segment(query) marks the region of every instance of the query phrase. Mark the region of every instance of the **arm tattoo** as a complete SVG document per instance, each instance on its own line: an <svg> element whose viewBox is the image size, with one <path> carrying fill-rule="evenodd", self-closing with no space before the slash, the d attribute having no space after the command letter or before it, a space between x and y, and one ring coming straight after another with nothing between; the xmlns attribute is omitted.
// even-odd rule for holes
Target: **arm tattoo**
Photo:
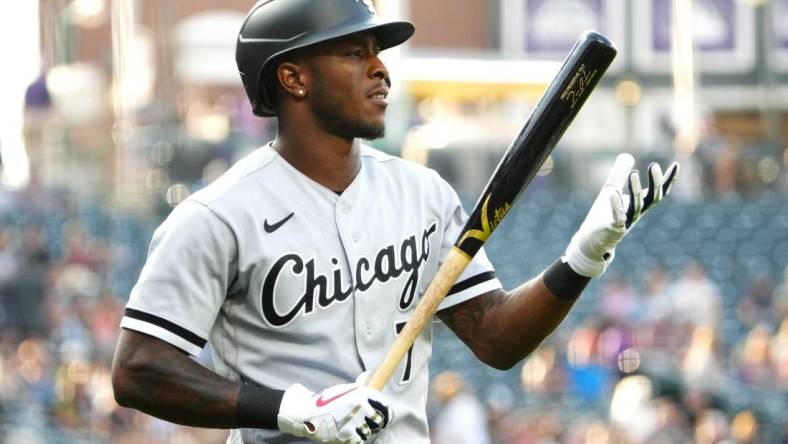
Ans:
<svg viewBox="0 0 788 444"><path fill-rule="evenodd" d="M574 300L559 299L546 287L540 278L535 278L509 293L499 290L489 292L439 312L438 316L474 353L482 362L500 369L508 369L532 352L550 335L565 317L571 308Z"/></svg>
<svg viewBox="0 0 788 444"><path fill-rule="evenodd" d="M473 350L475 345L480 345L486 342L485 339L489 333L484 327L484 320L487 314L492 310L506 303L507 298L507 294L501 290L489 292L439 312L438 317L465 343Z"/></svg>

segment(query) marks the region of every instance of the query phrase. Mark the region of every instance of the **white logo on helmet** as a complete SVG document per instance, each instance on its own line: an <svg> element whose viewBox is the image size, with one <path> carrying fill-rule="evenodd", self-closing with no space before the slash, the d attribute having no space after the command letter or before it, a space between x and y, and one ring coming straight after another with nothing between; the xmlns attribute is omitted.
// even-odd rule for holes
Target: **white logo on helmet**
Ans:
<svg viewBox="0 0 788 444"><path fill-rule="evenodd" d="M376 15L376 11L373 3L372 0L356 0L356 2L360 1L366 6L371 15Z"/></svg>

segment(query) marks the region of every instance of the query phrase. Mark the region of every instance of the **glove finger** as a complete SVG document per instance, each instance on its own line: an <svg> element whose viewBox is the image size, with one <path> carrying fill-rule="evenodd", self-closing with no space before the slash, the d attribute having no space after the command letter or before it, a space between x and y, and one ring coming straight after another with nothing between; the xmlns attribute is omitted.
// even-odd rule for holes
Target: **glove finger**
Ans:
<svg viewBox="0 0 788 444"><path fill-rule="evenodd" d="M372 404L373 400L366 394L363 394L365 397L351 412L342 423L342 427L347 426L353 429L366 422L368 418L372 418L379 413Z"/></svg>
<svg viewBox="0 0 788 444"><path fill-rule="evenodd" d="M662 185L663 193L663 198L669 194L672 189L673 185L678 178L680 170L680 165L675 161L666 171L665 175L666 179L664 181Z"/></svg>
<svg viewBox="0 0 788 444"><path fill-rule="evenodd" d="M653 205L659 203L662 197L662 170L658 163L651 163L648 168L649 183L647 192L643 200L643 206L642 213L649 209Z"/></svg>
<svg viewBox="0 0 788 444"><path fill-rule="evenodd" d="M364 424L354 430L359 438L360 438L362 442L368 440L372 435L374 433L367 422Z"/></svg>
<svg viewBox="0 0 788 444"><path fill-rule="evenodd" d="M356 405L351 408L343 417L334 416L334 420L336 424L336 428L340 430L346 428L354 423L360 422L356 418L360 416L364 416L365 414L361 405ZM339 413L337 411L337 416Z"/></svg>
<svg viewBox="0 0 788 444"><path fill-rule="evenodd" d="M635 163L634 157L628 153L622 153L617 157L604 185L607 186L611 186L618 190L623 190L627 180L628 175Z"/></svg>
<svg viewBox="0 0 788 444"><path fill-rule="evenodd" d="M641 183L639 177L639 172L635 170L630 173L628 186L629 194L629 204L627 210L625 227L628 228L632 226L637 220L639 218L642 211L643 203Z"/></svg>
<svg viewBox="0 0 788 444"><path fill-rule="evenodd" d="M377 427L375 428L380 429L384 428L390 423L390 415L389 408L384 404L378 401L373 399L368 400L369 403L376 412L369 419L374 421Z"/></svg>
<svg viewBox="0 0 788 444"><path fill-rule="evenodd" d="M383 416L377 412L371 416L373 417L365 417L365 421L370 430L372 434L376 434L382 430Z"/></svg>
<svg viewBox="0 0 788 444"><path fill-rule="evenodd" d="M367 439L371 434L366 423L365 417L372 414L365 411L365 409L354 409L357 413L343 423L336 435L340 442L345 443L355 443L362 442Z"/></svg>

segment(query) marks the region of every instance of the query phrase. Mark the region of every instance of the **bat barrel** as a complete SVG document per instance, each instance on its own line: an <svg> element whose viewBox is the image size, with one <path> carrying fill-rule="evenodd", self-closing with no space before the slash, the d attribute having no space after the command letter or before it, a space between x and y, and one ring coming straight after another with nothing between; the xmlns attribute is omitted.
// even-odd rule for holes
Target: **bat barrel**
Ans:
<svg viewBox="0 0 788 444"><path fill-rule="evenodd" d="M586 31L580 36L553 80L549 85L519 133L505 153L480 198L463 231L464 235L454 245L471 257L478 251L512 206L522 191L534 177L615 57L617 51L613 43L597 31Z"/></svg>

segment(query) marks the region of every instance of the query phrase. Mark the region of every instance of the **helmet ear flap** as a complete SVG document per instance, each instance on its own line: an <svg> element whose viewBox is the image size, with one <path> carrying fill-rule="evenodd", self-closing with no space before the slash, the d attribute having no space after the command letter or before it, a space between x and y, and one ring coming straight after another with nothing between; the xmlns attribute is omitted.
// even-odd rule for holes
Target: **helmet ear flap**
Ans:
<svg viewBox="0 0 788 444"><path fill-rule="evenodd" d="M277 69L281 62L281 57L274 57L265 64L260 74L259 86L257 94L257 99L263 106L277 113L279 102L279 93L280 83L277 74Z"/></svg>
<svg viewBox="0 0 788 444"><path fill-rule="evenodd" d="M240 77L248 98L251 104L252 110L255 115L266 117L275 115L275 112L268 105L268 100L266 94L263 90L265 88L264 79L262 72L266 65L270 64L261 59L258 54L264 54L271 51L268 45L262 42L248 41L244 41L241 35L239 35L236 51L236 61Z"/></svg>

